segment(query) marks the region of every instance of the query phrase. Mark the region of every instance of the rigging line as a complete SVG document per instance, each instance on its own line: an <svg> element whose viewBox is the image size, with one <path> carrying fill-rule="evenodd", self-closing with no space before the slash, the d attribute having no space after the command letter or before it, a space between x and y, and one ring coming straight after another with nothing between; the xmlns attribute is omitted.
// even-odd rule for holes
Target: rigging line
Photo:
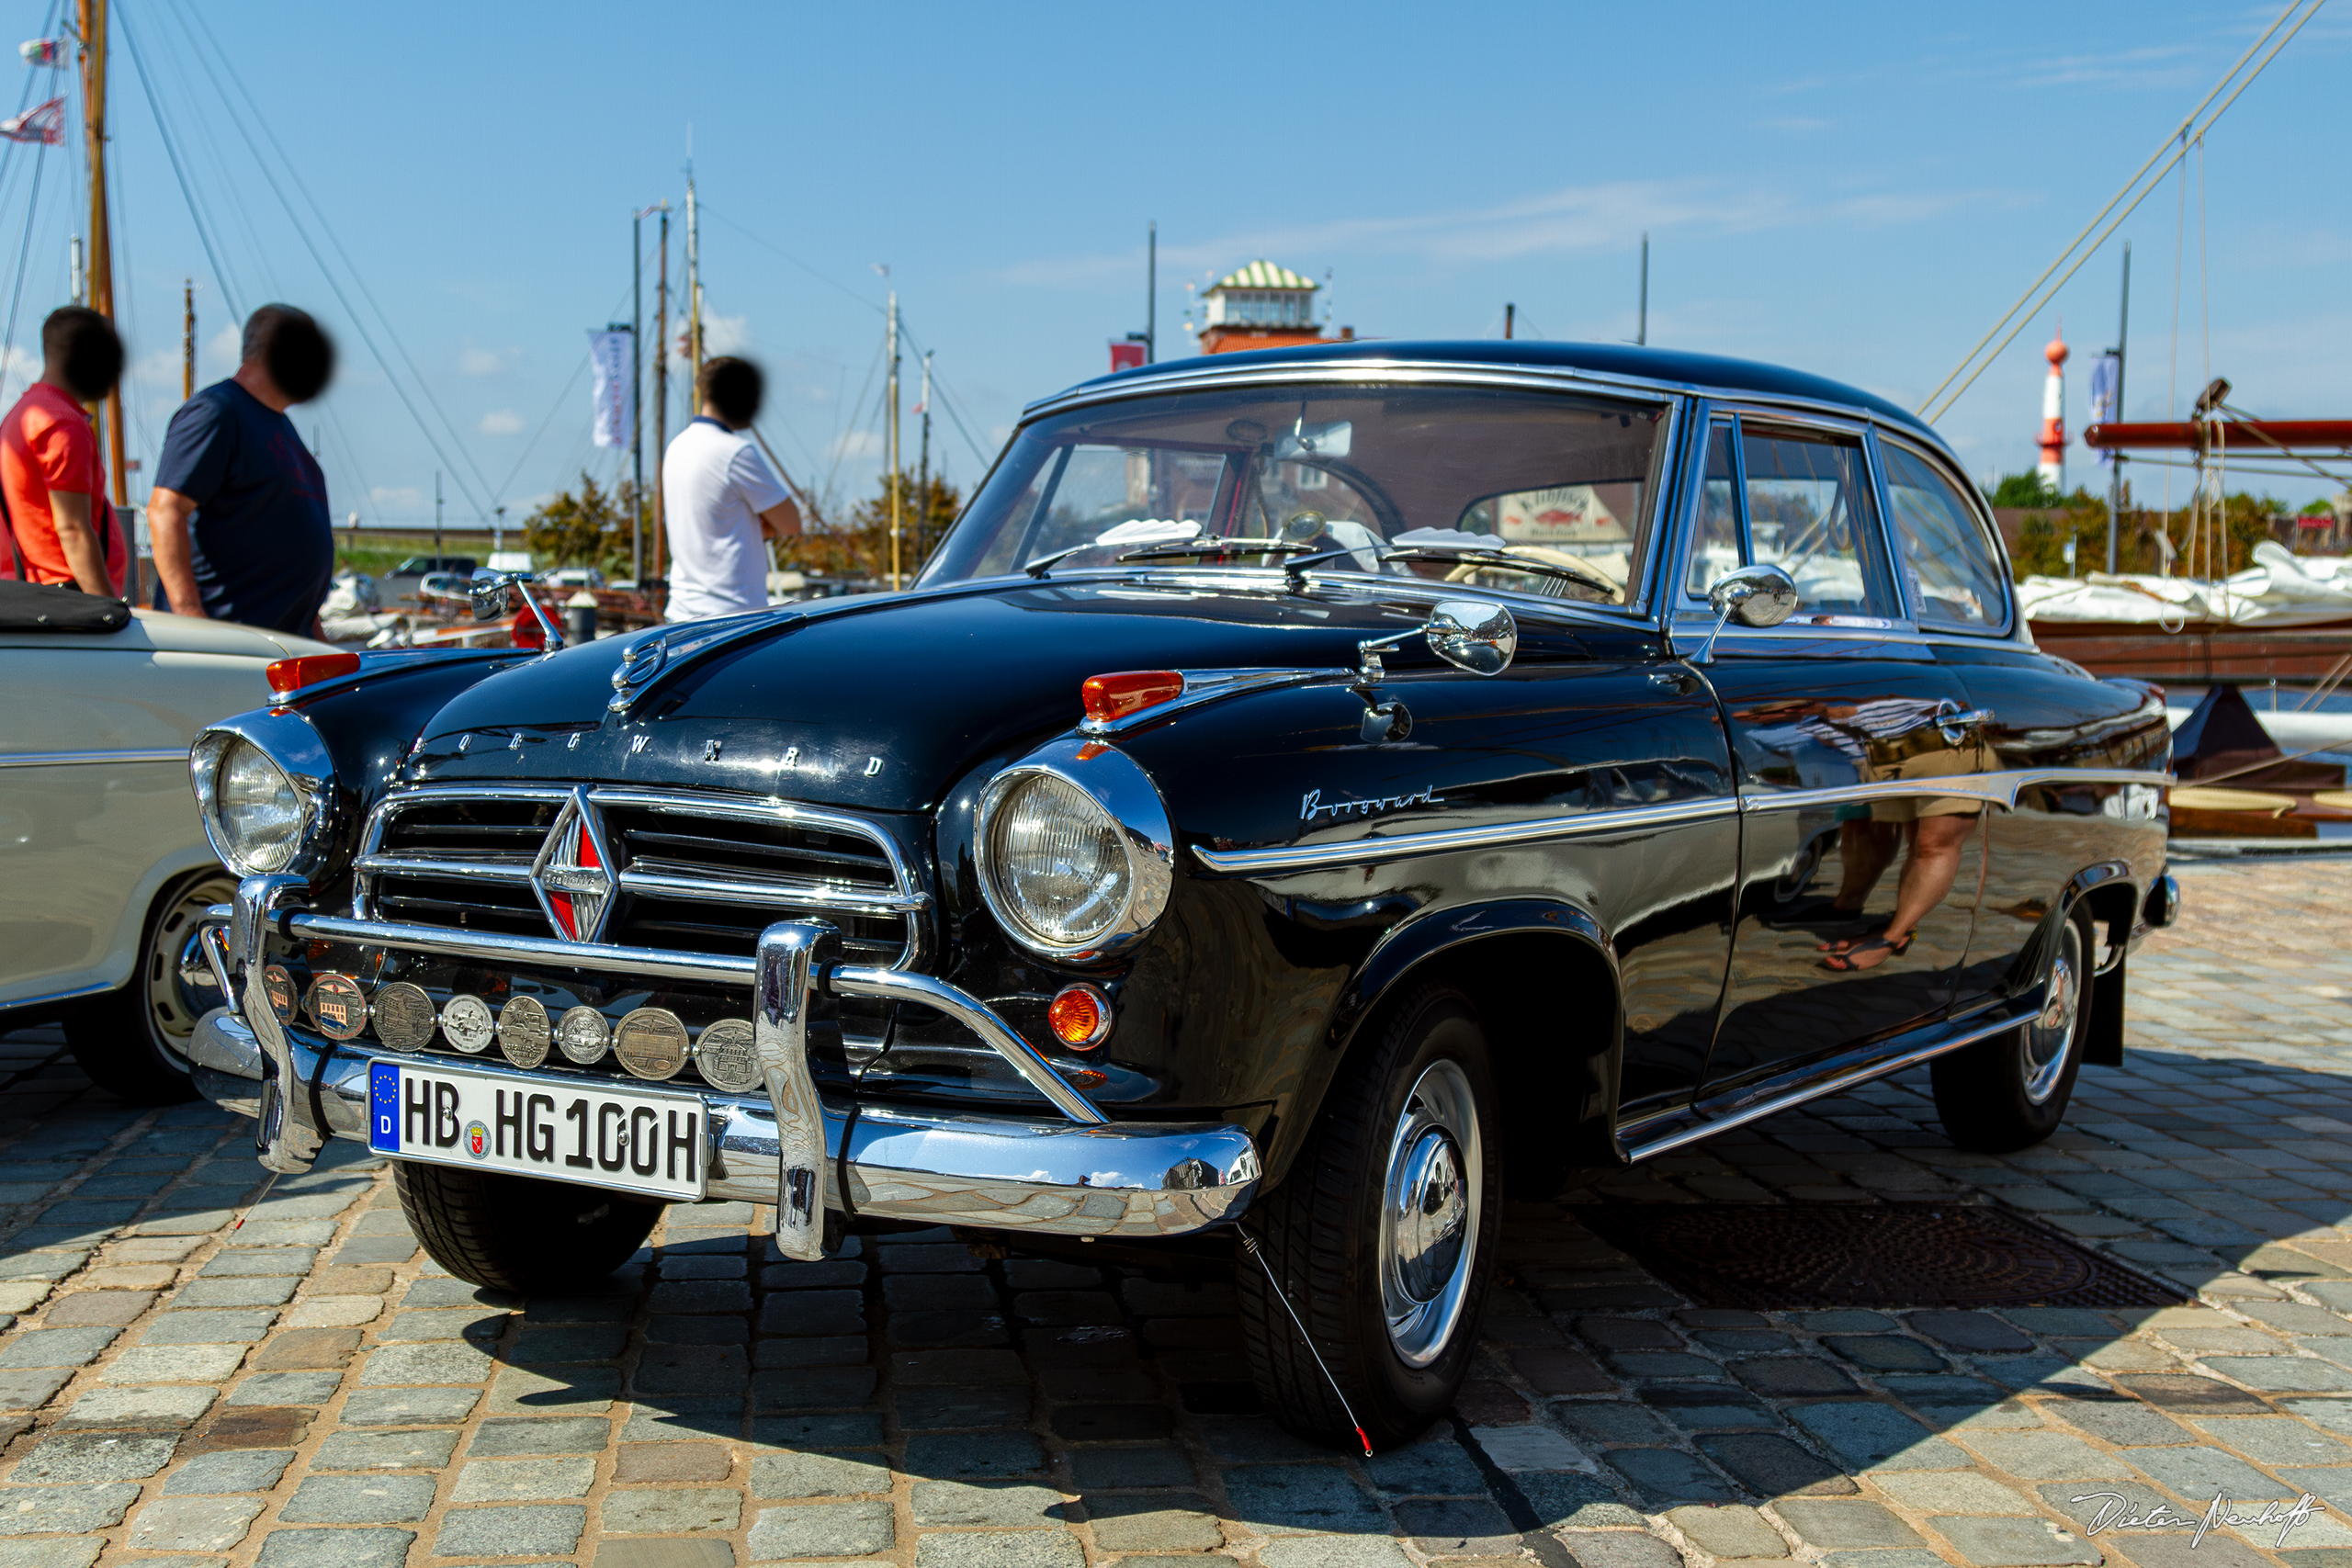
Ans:
<svg viewBox="0 0 2352 1568"><path fill-rule="evenodd" d="M373 489L368 482L356 447L352 442L336 409L331 403L322 410L329 426L342 447L345 460L348 465L358 487L361 502L370 513L380 518L380 511L376 505Z"/></svg>
<svg viewBox="0 0 2352 1568"><path fill-rule="evenodd" d="M157 80L158 99L167 97L175 85L190 96L179 106L184 111L178 123L185 127L192 118L196 135L187 139L190 169L200 173L198 152L210 156L210 175L196 182L200 187L209 185L216 195L226 192L228 210L236 229L242 231L251 259L260 273L260 287L246 293L283 298L286 292L269 261L278 248L263 243L247 203L240 198L233 166L214 132L214 116L193 103L195 85L184 72ZM157 26L177 21L180 31L176 43L168 34L163 35L166 61L193 52L195 45L184 20L166 5ZM230 224L221 223L224 235L230 232ZM218 212L220 204L216 200L210 209Z"/></svg>
<svg viewBox="0 0 2352 1568"><path fill-rule="evenodd" d="M116 14L123 28L126 45L179 186L202 247L232 315L242 315L234 297L243 291L236 288L222 265L180 158L175 141L167 126L129 21L128 8L118 6Z"/></svg>
<svg viewBox="0 0 2352 1568"><path fill-rule="evenodd" d="M1949 412L1960 398L2025 328L2042 307L2048 305L2114 231L2161 182L2161 174L2117 216L2098 238L2050 288L2037 310L2018 319L2016 324L1962 385L1951 392L1937 413L1928 416L1931 422ZM2200 145L2203 137L2277 57L2325 0L2314 0L2312 7L2262 60L2198 131L2197 140ZM2185 158L2188 147L2183 147L2166 166L2166 171Z"/></svg>
<svg viewBox="0 0 2352 1568"><path fill-rule="evenodd" d="M514 465L493 495L502 502L532 453L578 384L582 373L589 367L594 355L584 352L578 363Z"/></svg>
<svg viewBox="0 0 2352 1568"><path fill-rule="evenodd" d="M873 389L876 373L885 354L884 346L877 343L865 382L855 401L849 406L849 425L845 430L838 425L833 443L833 456L822 492L830 499L837 493L836 487L840 469L848 446L851 434L857 432L859 414L865 406L868 392Z"/></svg>
<svg viewBox="0 0 2352 1568"><path fill-rule="evenodd" d="M2050 265L1945 378L1919 405L1917 412L1923 413L1999 332L2022 309L2052 274L2082 244L2083 241L2146 174L2170 145L2173 138L2168 137ZM2237 74L2304 0L2290 0L2282 12L2181 123L2184 133L2204 109ZM2312 13L2325 0L2312 0Z"/></svg>
<svg viewBox="0 0 2352 1568"><path fill-rule="evenodd" d="M489 482L475 460L472 453L435 396L430 386L409 355L390 319L375 299L364 275L351 260L322 209L301 179L298 169L275 135L259 107L236 73L233 64L212 34L200 11L194 11L195 27L220 57L222 68L251 112L253 122L258 125L283 164L288 178L309 205L319 226L371 308L375 310L379 321L427 402L432 408L476 479L486 492L490 490ZM355 327L386 370L389 381L390 367L376 345L358 312L353 307L311 238L292 203L288 200L275 175L247 130L245 118L235 114L235 107L204 51L201 48L196 51L198 60L237 123L240 134L253 152L255 164L287 211L288 218L336 296L353 318ZM428 434L428 442L446 464L448 460ZM421 429L424 423L410 404L412 417L417 417ZM469 494L468 498L481 510L482 502ZM453 473L463 486L463 478ZM489 513L483 508L482 514L486 518Z"/></svg>
<svg viewBox="0 0 2352 1568"><path fill-rule="evenodd" d="M878 314L887 314L886 307L876 304L854 290L712 208L707 200L697 197L698 209L703 216L713 218L778 255L792 265Z"/></svg>
<svg viewBox="0 0 2352 1568"><path fill-rule="evenodd" d="M977 461L985 468L989 465L989 457L971 434L956 406L957 400L948 389L944 377L934 367L932 373L933 387L950 420L974 453ZM900 331L918 355L926 351L907 328L902 316Z"/></svg>
<svg viewBox="0 0 2352 1568"><path fill-rule="evenodd" d="M2290 461L2305 466L2309 468L2279 466L2257 466L2243 461L2231 464L2232 470L2242 474L2252 473L2273 477L2305 479L2314 474L2342 487L2352 488L2352 475L2338 475L2319 468L2310 460L2289 452L2287 459L2270 459L2274 463ZM2197 466L2194 462L2154 457L2134 454L2132 460L2134 464L2182 469L2194 469Z"/></svg>

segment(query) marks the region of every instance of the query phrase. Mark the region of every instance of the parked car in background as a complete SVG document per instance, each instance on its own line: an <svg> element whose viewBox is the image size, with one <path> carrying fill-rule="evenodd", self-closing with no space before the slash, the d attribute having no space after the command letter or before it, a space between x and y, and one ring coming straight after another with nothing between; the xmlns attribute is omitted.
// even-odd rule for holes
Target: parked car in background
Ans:
<svg viewBox="0 0 2352 1568"><path fill-rule="evenodd" d="M439 555L420 555L408 558L379 581L379 594L388 608L416 596L423 581L429 574L452 573L461 580L469 578L478 567L478 558L467 556Z"/></svg>
<svg viewBox="0 0 2352 1568"><path fill-rule="evenodd" d="M1316 1438L1396 1446L1450 1407L1474 1359L1507 1189L1548 1198L1575 1168L1623 1167L1923 1062L1955 1143L2014 1151L2056 1129L2084 1060L2120 1060L2127 953L2178 905L2165 863L2169 733L2161 694L2036 651L1984 502L1932 429L1866 391L1771 367L1611 344L1377 343L1240 354L1131 370L1034 405L910 592L827 598L457 668L379 658L200 737L194 774L238 887L238 1008L207 1015L192 1044L205 1092L258 1116L269 1169L301 1171L331 1136L390 1156L408 1223L452 1274L506 1291L564 1291L623 1263L668 1203L722 1198L771 1204L783 1257L813 1260L847 1227L910 1221L1001 1248L1234 1245L1241 1332L1265 1407Z"/></svg>
<svg viewBox="0 0 2352 1568"><path fill-rule="evenodd" d="M197 916L233 896L235 880L220 867L187 789L188 745L207 724L270 700L269 669L279 661L335 652L324 644L237 625L141 610L118 614L113 630L71 629L109 601L11 581L0 584L0 1021L60 1018L83 1069L99 1085L136 1103L163 1103L191 1097L185 1051L197 1017L223 999L196 945Z"/></svg>
<svg viewBox="0 0 2352 1568"><path fill-rule="evenodd" d="M429 604L435 602L449 603L461 603L466 600L471 572L437 571L424 575L418 582L414 596Z"/></svg>
<svg viewBox="0 0 2352 1568"><path fill-rule="evenodd" d="M551 569L539 574L538 581L550 587L561 589L600 589L607 586L605 575L598 568L575 566Z"/></svg>

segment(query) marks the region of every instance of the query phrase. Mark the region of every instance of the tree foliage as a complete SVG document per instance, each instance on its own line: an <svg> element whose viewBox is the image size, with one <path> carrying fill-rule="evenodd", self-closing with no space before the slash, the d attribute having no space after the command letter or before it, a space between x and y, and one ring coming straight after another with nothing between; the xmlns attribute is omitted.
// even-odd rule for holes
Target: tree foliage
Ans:
<svg viewBox="0 0 2352 1568"><path fill-rule="evenodd" d="M2081 578L2104 570L2109 508L2106 499L2079 489L2043 510L2030 513L2022 521L2011 554L2016 575L2070 576L2063 550L2069 537L2076 542L2076 559L2070 575ZM2120 573L2155 575L2165 570L2157 537L2160 531L2168 536L2177 554L2169 571L2177 576L2188 570L2192 520L2186 508L2168 513L2133 507L2127 490L2117 558ZM2240 491L2228 496L2223 510L2225 540L2221 575L2247 569L2255 546L2277 538L2277 525L2288 515L2287 504L2272 497ZM2201 556L2197 564L2199 576L2210 574Z"/></svg>
<svg viewBox="0 0 2352 1568"><path fill-rule="evenodd" d="M789 544L790 565L808 575L887 580L890 570L890 494L887 473L872 498L858 502L846 520L824 527L808 526L802 537ZM962 508L961 491L934 474L922 485L913 474L900 474L900 571L910 581Z"/></svg>
<svg viewBox="0 0 2352 1568"><path fill-rule="evenodd" d="M635 486L627 479L606 491L583 469L576 492L565 490L528 515L524 524L526 545L536 559L548 565L594 567L613 574L626 575L631 558L630 517L635 506Z"/></svg>
<svg viewBox="0 0 2352 1568"><path fill-rule="evenodd" d="M2036 469L2024 472L2004 475L1988 492L1991 506L2001 509L2043 507L2059 504L2062 499L2055 488L2046 485Z"/></svg>

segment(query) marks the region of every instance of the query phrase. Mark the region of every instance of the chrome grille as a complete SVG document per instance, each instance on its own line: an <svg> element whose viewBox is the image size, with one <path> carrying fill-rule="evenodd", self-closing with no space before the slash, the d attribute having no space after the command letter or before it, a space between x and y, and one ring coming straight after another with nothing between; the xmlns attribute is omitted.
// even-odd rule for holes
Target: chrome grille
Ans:
<svg viewBox="0 0 2352 1568"><path fill-rule="evenodd" d="M537 936L569 934L552 922L532 871L567 804L582 800L600 823L617 900L596 939L604 943L695 953L749 955L764 926L789 918L822 918L842 928L843 954L854 962L904 968L920 959L926 897L884 830L853 815L788 803L762 803L661 791L516 785L427 788L397 795L376 808L356 864L355 911L364 918Z"/></svg>

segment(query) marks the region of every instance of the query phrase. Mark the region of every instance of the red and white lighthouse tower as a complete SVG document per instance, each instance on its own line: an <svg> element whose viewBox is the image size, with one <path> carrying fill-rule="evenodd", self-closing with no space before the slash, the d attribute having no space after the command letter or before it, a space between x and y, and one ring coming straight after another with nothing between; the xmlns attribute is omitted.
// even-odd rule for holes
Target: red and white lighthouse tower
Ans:
<svg viewBox="0 0 2352 1568"><path fill-rule="evenodd" d="M2064 419L2064 366L2069 354L2060 327L2043 351L2051 367L2044 385L2041 425L2039 439L2041 455L2037 469L2045 489L2064 492L2066 436Z"/></svg>

